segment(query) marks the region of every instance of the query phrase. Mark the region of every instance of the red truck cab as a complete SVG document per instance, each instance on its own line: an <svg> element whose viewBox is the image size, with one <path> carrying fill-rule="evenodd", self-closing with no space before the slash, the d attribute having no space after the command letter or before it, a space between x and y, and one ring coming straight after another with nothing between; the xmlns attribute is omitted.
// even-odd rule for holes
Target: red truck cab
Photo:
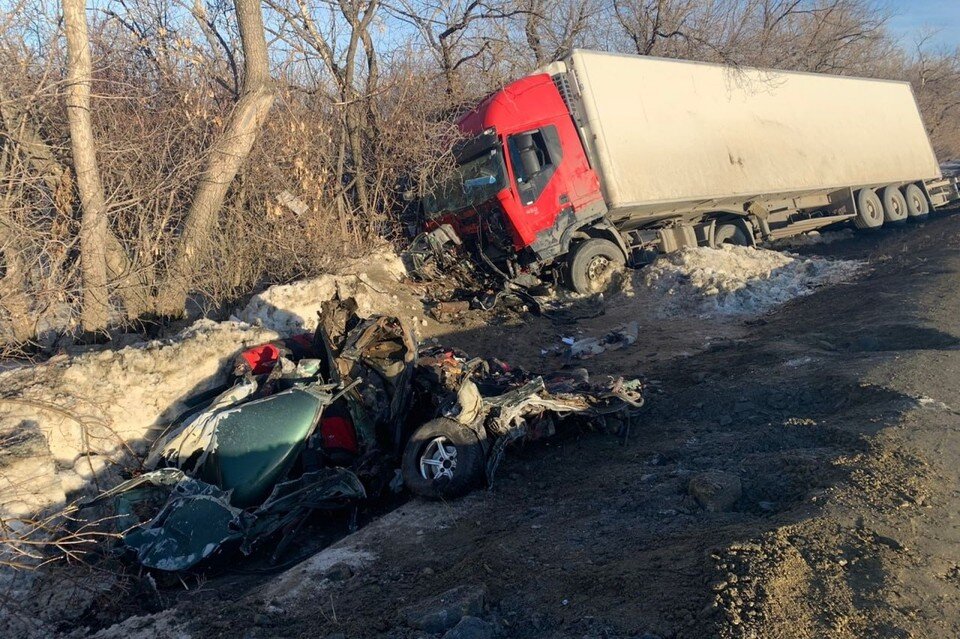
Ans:
<svg viewBox="0 0 960 639"><path fill-rule="evenodd" d="M464 240L500 249L504 257L522 264L546 263L567 252L574 233L604 217L606 209L598 177L590 165L570 112L557 86L549 74L538 74L515 81L489 96L458 121L459 130L467 138L453 150L459 167L450 180L422 201L428 229L449 222Z"/></svg>

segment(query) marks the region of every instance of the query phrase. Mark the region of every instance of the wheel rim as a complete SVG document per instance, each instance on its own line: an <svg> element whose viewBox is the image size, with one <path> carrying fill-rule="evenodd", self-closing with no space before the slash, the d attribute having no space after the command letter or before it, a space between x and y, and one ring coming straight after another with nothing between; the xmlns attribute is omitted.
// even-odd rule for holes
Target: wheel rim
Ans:
<svg viewBox="0 0 960 639"><path fill-rule="evenodd" d="M457 463L456 459L457 455L456 447L444 437L440 436L429 441L420 456L419 465L420 473L423 478L431 481L443 478L453 479Z"/></svg>
<svg viewBox="0 0 960 639"><path fill-rule="evenodd" d="M610 260L602 255L599 255L592 258L587 268L587 275L589 280L594 281L600 280L607 272L609 270Z"/></svg>
<svg viewBox="0 0 960 639"><path fill-rule="evenodd" d="M911 197L912 208L916 215L921 215L925 213L924 208L924 203L920 196L916 194L912 194Z"/></svg>
<svg viewBox="0 0 960 639"><path fill-rule="evenodd" d="M873 220L878 220L882 215L872 201L866 203L866 209L867 217Z"/></svg>

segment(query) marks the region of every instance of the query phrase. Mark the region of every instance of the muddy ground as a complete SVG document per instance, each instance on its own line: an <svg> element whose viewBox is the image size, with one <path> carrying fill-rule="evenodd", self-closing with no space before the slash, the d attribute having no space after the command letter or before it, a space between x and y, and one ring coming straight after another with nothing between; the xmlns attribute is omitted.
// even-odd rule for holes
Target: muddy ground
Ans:
<svg viewBox="0 0 960 639"><path fill-rule="evenodd" d="M583 362L592 374L641 375L648 381L648 403L627 436L567 430L553 440L511 450L492 489L450 505L410 502L391 514L413 521L369 532L354 567L329 573L331 561L309 562L282 577L222 576L187 593L160 592L181 631L197 637L441 637L411 627L406 610L461 584L484 589L482 609L475 611L500 637L615 638L662 637L950 637L960 633L960 213L799 249L799 253L868 261L869 271L852 282L821 289L758 319L664 319L633 301L610 304L603 316L565 324L521 314L494 321L480 314L426 327L427 333L477 354L498 357L539 371L565 364L551 349L566 335L594 335L626 320L640 319L639 343ZM690 480L709 470L739 478L742 494L730 507L708 512L689 493ZM281 591L294 585L317 587L284 603ZM158 625L149 635L167 636Z"/></svg>

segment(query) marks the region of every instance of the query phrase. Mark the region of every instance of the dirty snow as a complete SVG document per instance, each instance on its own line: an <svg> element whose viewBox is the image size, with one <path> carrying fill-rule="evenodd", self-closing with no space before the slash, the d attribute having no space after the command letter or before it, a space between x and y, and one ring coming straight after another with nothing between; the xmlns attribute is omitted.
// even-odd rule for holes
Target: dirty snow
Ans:
<svg viewBox="0 0 960 639"><path fill-rule="evenodd" d="M393 251L379 251L371 258L348 265L336 273L299 281L290 284L273 286L255 296L239 314L238 318L246 323L264 326L285 335L315 330L317 323L317 316L321 303L338 295L342 299L354 297L358 304L358 310L361 315L376 313L392 313L403 316L421 312L421 305L411 294L397 294L397 283L405 277L406 273L402 260Z"/></svg>
<svg viewBox="0 0 960 639"><path fill-rule="evenodd" d="M408 502L283 573L270 582L256 597L286 607L308 601L316 600L330 584L324 577L324 573L336 564L344 563L357 571L377 561L379 550L387 543L395 543L398 538L414 546L418 545L424 529L436 530L446 528L469 511L477 495L469 495L453 503L430 502L418 500Z"/></svg>
<svg viewBox="0 0 960 639"><path fill-rule="evenodd" d="M759 315L790 300L810 293L818 287L847 281L863 269L864 264L860 262L800 256L788 253L745 247L725 246L721 249L689 248L659 257L654 263L634 276L634 289L655 299L650 301L662 316L694 315L699 317Z"/></svg>

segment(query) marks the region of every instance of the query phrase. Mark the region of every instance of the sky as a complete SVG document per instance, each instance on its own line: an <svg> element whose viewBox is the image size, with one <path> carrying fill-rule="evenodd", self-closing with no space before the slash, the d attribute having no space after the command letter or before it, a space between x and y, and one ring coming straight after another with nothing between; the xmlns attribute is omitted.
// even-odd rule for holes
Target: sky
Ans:
<svg viewBox="0 0 960 639"><path fill-rule="evenodd" d="M932 43L953 49L960 46L960 0L886 0L879 3L888 7L896 14L888 24L890 31L901 40L902 45L909 49L913 47L914 43L928 27L939 31L932 37Z"/></svg>

